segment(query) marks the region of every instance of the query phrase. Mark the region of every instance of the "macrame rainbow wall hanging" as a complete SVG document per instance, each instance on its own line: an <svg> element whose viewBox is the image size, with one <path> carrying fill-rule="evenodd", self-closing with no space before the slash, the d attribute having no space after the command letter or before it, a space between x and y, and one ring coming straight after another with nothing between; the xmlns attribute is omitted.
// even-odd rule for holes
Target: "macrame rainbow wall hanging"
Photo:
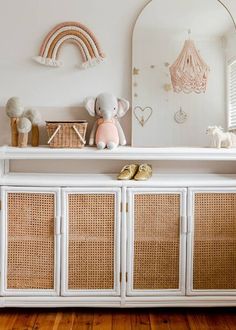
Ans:
<svg viewBox="0 0 236 330"><path fill-rule="evenodd" d="M56 27L50 31L44 40L40 50L39 56L32 58L37 62L43 65L55 67L60 67L64 64L59 58L59 52L64 43L69 41L75 43L79 47L82 57L82 68L88 68L100 63L104 61L105 57L96 38L92 32L85 26L77 22L67 22L59 24Z"/></svg>

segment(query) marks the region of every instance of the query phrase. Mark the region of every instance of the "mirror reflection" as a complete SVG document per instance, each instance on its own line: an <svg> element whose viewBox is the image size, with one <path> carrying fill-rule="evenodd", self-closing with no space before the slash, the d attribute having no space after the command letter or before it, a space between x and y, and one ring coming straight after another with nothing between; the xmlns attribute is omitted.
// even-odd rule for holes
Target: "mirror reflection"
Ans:
<svg viewBox="0 0 236 330"><path fill-rule="evenodd" d="M219 0L153 0L143 11L138 19L134 30L133 41L133 70L132 74L133 94L133 146L156 147L173 147L177 146L196 147L208 146L210 141L206 133L207 126L220 126L225 130L236 128L236 29L234 20L228 8Z"/></svg>

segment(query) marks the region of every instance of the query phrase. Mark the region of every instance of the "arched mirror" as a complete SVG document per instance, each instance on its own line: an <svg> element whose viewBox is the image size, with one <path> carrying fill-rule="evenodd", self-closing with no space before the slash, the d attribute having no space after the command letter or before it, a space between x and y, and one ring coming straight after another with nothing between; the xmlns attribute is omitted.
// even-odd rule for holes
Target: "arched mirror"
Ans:
<svg viewBox="0 0 236 330"><path fill-rule="evenodd" d="M206 134L206 127L216 125L228 129L236 129L236 25L232 14L223 2L216 0L153 0L143 10L136 23L133 36L133 52L132 89L133 97L132 112L133 146L141 147L204 147L209 145L209 138Z"/></svg>

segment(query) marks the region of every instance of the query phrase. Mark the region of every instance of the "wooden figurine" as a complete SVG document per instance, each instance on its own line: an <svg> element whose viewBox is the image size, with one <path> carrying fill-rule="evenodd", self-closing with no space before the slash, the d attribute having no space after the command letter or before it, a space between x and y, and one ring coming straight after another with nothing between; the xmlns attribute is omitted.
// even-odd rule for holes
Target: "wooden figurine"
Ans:
<svg viewBox="0 0 236 330"><path fill-rule="evenodd" d="M27 147L28 141L28 133L31 131L32 127L31 121L27 118L23 117L19 119L17 123L18 137L18 146L21 147Z"/></svg>
<svg viewBox="0 0 236 330"><path fill-rule="evenodd" d="M24 117L28 118L31 121L32 125L32 135L31 144L34 148L35 147L39 146L39 125L42 121L41 115L39 111L35 109L29 109L24 112Z"/></svg>
<svg viewBox="0 0 236 330"><path fill-rule="evenodd" d="M10 118L11 122L11 145L15 147L19 146L18 145L18 136L17 123L20 117L21 117L24 110L24 108L19 98L15 97L13 97L9 99L6 105L6 113L9 118Z"/></svg>

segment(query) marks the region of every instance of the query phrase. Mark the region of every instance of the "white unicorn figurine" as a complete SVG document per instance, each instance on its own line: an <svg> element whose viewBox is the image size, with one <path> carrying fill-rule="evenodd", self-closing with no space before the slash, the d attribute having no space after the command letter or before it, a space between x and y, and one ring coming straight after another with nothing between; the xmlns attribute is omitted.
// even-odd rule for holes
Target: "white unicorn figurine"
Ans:
<svg viewBox="0 0 236 330"><path fill-rule="evenodd" d="M234 133L228 132L223 132L223 128L221 127L213 126L209 126L206 132L206 134L212 137L212 147L219 148L231 148L234 146L236 146L236 136Z"/></svg>

